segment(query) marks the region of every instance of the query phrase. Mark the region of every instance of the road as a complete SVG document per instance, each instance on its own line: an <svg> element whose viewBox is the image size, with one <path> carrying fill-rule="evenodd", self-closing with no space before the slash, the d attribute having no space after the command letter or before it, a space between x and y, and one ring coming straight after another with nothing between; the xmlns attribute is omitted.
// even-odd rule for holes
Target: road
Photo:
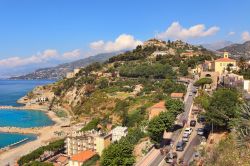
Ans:
<svg viewBox="0 0 250 166"><path fill-rule="evenodd" d="M193 85L193 81L192 83L191 81L187 89L187 94L184 101L185 102L184 113L183 113L179 116L178 121L177 119L178 124L182 124L183 120L189 121L188 120L188 118L191 112L191 108L193 103L194 94L193 96L192 92L195 88ZM165 161L163 161L166 156L167 155L161 155L163 154L159 153L158 154L151 163L147 164L150 166L157 166L164 162ZM172 137L172 139L176 144L177 142L178 138L180 134L179 130L175 131ZM191 93L192 95L188 95Z"/></svg>

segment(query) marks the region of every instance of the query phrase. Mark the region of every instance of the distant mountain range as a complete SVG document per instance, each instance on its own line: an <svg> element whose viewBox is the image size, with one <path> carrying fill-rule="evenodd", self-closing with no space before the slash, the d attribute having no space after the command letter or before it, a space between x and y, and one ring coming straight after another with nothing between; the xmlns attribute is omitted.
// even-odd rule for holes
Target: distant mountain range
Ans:
<svg viewBox="0 0 250 166"><path fill-rule="evenodd" d="M242 44L233 44L229 46L227 46L218 50L219 51L228 51L232 56L236 58L243 57L247 59L250 59L250 41L248 41Z"/></svg>
<svg viewBox="0 0 250 166"><path fill-rule="evenodd" d="M202 44L202 46L210 50L214 50L212 51L218 50L231 45L234 44L233 42L229 41L216 41L216 42L204 44Z"/></svg>
<svg viewBox="0 0 250 166"><path fill-rule="evenodd" d="M94 62L103 62L107 60L111 57L116 55L120 53L116 52L114 53L106 53L100 54L93 56L88 57L83 59L77 60L72 62L59 65L55 67L42 68L37 70L34 72L24 75L12 77L9 79L22 79L26 80L45 79L53 79L57 80L62 78L66 76L66 73L72 71L76 68L79 68L84 67Z"/></svg>

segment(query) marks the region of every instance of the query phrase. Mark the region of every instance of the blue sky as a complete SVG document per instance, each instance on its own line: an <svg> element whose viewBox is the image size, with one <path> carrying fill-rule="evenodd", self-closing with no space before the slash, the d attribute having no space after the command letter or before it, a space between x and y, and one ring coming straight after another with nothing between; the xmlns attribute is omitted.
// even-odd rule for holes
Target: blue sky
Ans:
<svg viewBox="0 0 250 166"><path fill-rule="evenodd" d="M0 32L0 69L8 67L11 68L24 67L35 65L33 61L38 60L40 66L52 65L81 58L101 52L119 51L121 49L130 49L140 42L156 36L164 40L171 39L181 39L193 43L207 43L222 40L229 40L235 42L241 42L249 40L250 24L250 14L249 9L250 5L250 1L242 0L209 0L205 1L195 0L186 1L182 0L174 0L176 1L165 0L97 0L0 0L0 19L1 23ZM119 42L114 42L120 36ZM23 63L26 58L28 62ZM189 27L194 27L191 31ZM7 65L10 63L14 65Z"/></svg>

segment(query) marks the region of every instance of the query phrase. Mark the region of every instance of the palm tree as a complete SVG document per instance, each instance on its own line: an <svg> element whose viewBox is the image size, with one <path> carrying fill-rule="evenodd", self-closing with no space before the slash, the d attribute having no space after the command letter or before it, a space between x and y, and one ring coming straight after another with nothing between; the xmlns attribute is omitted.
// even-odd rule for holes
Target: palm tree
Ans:
<svg viewBox="0 0 250 166"><path fill-rule="evenodd" d="M244 57L240 57L240 58L238 62L238 66L240 69L241 70L245 70L247 66L247 65L246 61Z"/></svg>

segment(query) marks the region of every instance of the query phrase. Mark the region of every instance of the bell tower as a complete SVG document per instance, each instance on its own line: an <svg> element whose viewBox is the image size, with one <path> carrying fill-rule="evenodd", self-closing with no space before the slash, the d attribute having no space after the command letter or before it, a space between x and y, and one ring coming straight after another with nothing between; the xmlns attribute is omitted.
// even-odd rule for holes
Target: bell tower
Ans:
<svg viewBox="0 0 250 166"><path fill-rule="evenodd" d="M229 53L228 52L224 52L224 58L229 58L228 55L229 57Z"/></svg>

